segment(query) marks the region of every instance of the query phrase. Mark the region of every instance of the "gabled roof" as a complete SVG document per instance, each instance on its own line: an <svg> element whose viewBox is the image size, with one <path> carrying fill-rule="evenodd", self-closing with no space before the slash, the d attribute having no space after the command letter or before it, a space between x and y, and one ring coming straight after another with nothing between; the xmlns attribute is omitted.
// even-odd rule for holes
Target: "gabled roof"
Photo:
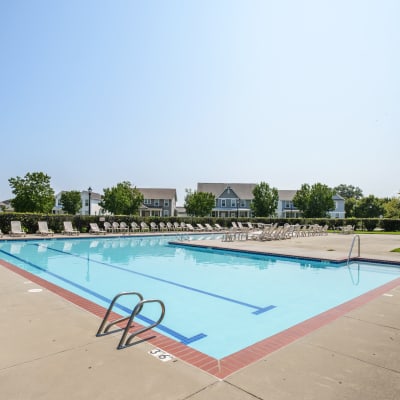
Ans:
<svg viewBox="0 0 400 400"><path fill-rule="evenodd" d="M333 200L345 200L343 197L336 193L333 197Z"/></svg>
<svg viewBox="0 0 400 400"><path fill-rule="evenodd" d="M251 199L254 197L252 193L253 190L256 185L255 183L197 183L197 192L208 192L213 194L217 198L221 197L219 196L227 189L228 185L240 199Z"/></svg>
<svg viewBox="0 0 400 400"><path fill-rule="evenodd" d="M173 199L177 200L177 194L176 189L164 188L137 188L143 195L145 199Z"/></svg>
<svg viewBox="0 0 400 400"><path fill-rule="evenodd" d="M284 200L289 201L293 200L294 197L297 192L297 190L278 190L279 201L280 200Z"/></svg>

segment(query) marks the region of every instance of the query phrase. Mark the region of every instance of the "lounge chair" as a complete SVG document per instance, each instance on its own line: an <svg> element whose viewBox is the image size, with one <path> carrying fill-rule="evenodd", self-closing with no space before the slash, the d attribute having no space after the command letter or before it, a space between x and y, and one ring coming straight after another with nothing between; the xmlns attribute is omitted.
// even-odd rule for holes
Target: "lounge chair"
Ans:
<svg viewBox="0 0 400 400"><path fill-rule="evenodd" d="M113 228L111 224L112 223L110 223L106 221L103 225L104 225L104 230L107 232L113 232Z"/></svg>
<svg viewBox="0 0 400 400"><path fill-rule="evenodd" d="M120 231L124 233L128 233L129 231L129 227L126 223L122 221L120 224Z"/></svg>
<svg viewBox="0 0 400 400"><path fill-rule="evenodd" d="M22 228L21 223L20 221L11 221L11 228L10 233L9 231L10 236L26 236L26 235Z"/></svg>
<svg viewBox="0 0 400 400"><path fill-rule="evenodd" d="M196 226L197 227L193 227L193 225L189 223L186 223L186 229L189 231L201 231L201 229L200 228Z"/></svg>
<svg viewBox="0 0 400 400"><path fill-rule="evenodd" d="M64 229L62 232L62 234L72 235L76 235L78 236L80 232L77 230L73 228L72 223L71 221L63 221Z"/></svg>
<svg viewBox="0 0 400 400"><path fill-rule="evenodd" d="M167 222L166 224L167 228L169 231L173 231L174 230L174 226L171 222Z"/></svg>
<svg viewBox="0 0 400 400"><path fill-rule="evenodd" d="M222 231L225 229L219 225L221 224L215 223L214 226L217 231Z"/></svg>
<svg viewBox="0 0 400 400"><path fill-rule="evenodd" d="M150 222L150 227L151 231L159 231L159 228L155 222Z"/></svg>
<svg viewBox="0 0 400 400"><path fill-rule="evenodd" d="M53 236L54 234L54 232L50 229L49 229L46 221L38 221L38 229L37 233L43 236Z"/></svg>
<svg viewBox="0 0 400 400"><path fill-rule="evenodd" d="M89 233L98 235L103 234L105 235L107 232L105 230L101 230L97 224L98 223L90 223L90 228Z"/></svg>
<svg viewBox="0 0 400 400"><path fill-rule="evenodd" d="M0 228L0 237L3 237L3 234Z"/></svg>
<svg viewBox="0 0 400 400"><path fill-rule="evenodd" d="M142 221L140 224L141 230L142 232L146 231L149 232L150 230L149 226L144 222Z"/></svg>
<svg viewBox="0 0 400 400"><path fill-rule="evenodd" d="M234 221L232 221L231 224L232 224L232 228L238 230L240 229L236 222Z"/></svg>
<svg viewBox="0 0 400 400"><path fill-rule="evenodd" d="M139 231L140 231L140 227L137 223L133 221L132 223L131 221L131 226L132 232Z"/></svg>
<svg viewBox="0 0 400 400"><path fill-rule="evenodd" d="M209 224L207 223L204 224L206 229L207 230L211 232L214 231L213 227Z"/></svg>
<svg viewBox="0 0 400 400"><path fill-rule="evenodd" d="M204 231L206 231L206 229L202 224L198 223L196 225L198 229L194 228L197 230Z"/></svg>
<svg viewBox="0 0 400 400"><path fill-rule="evenodd" d="M159 225L159 229L160 231L164 231L168 230L168 229L165 223L164 222L160 222Z"/></svg>
<svg viewBox="0 0 400 400"><path fill-rule="evenodd" d="M114 221L113 223L112 221L112 231L115 232L121 232L121 230L120 226L118 222Z"/></svg>
<svg viewBox="0 0 400 400"><path fill-rule="evenodd" d="M178 222L174 222L174 230L180 231L184 229L182 227Z"/></svg>

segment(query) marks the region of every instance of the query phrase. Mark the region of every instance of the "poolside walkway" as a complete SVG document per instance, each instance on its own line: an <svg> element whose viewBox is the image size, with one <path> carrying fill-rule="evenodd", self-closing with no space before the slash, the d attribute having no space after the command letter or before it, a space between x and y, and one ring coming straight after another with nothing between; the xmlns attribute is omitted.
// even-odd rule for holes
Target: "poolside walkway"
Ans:
<svg viewBox="0 0 400 400"><path fill-rule="evenodd" d="M113 335L95 338L100 321L99 317L59 296L7 268L0 261L0 298L2 306L0 313L0 398L10 400L49 399L118 399L175 400L179 399L202 400L217 399L244 400L329 399L396 400L400 398L400 279L390 290L283 347L222 379L209 374L183 361L178 357L171 361L163 362L147 353L155 347L147 341L124 350L116 351L116 339ZM326 236L268 242L204 240L202 245L335 260L347 259L352 236L330 234ZM361 235L361 257L400 262L400 253L391 253L392 249L400 247L400 235Z"/></svg>

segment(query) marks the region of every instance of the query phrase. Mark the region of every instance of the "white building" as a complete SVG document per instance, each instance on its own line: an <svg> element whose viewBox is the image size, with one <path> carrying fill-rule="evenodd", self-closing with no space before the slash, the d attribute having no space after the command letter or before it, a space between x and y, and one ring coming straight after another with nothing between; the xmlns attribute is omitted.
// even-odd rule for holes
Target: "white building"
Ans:
<svg viewBox="0 0 400 400"><path fill-rule="evenodd" d="M99 205L102 197L99 193L96 193L92 191L85 190L81 192L81 208L79 212L80 215L103 215L104 213ZM53 207L53 213L58 214L62 214L64 213L62 209L61 198L63 191L58 193L55 197L55 207Z"/></svg>

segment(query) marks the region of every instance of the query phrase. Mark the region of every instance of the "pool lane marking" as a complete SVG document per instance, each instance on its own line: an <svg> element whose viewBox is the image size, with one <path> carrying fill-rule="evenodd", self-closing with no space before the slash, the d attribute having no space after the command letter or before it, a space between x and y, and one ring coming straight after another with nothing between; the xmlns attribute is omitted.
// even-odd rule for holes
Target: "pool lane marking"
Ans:
<svg viewBox="0 0 400 400"><path fill-rule="evenodd" d="M44 272L49 275L85 292L102 301L108 304L112 303L110 299L81 285L59 275L49 271L44 268L37 265L20 257L0 249L0 253L2 253L26 264L34 268ZM189 344L204 338L208 335L201 333L197 334L191 337L187 337L171 329L164 325L160 324L157 327L157 329L169 334L177 340L184 344ZM120 304L116 303L115 306L129 315L133 310ZM149 324L156 322L140 314L135 317L138 319Z"/></svg>
<svg viewBox="0 0 400 400"><path fill-rule="evenodd" d="M184 289L202 294L222 300L237 304L245 307L250 308L256 310L251 313L258 316L263 313L271 310L278 307L274 305L270 305L263 307L261 307L238 300L196 288L179 283L143 273L117 266L107 263L101 261L93 260L89 261L96 263L120 270L126 272L138 275L147 278L179 287ZM47 247L47 249L64 254L70 255L85 260L89 259L86 257L50 247ZM40 244L34 243L31 245L37 246L41 246Z"/></svg>

